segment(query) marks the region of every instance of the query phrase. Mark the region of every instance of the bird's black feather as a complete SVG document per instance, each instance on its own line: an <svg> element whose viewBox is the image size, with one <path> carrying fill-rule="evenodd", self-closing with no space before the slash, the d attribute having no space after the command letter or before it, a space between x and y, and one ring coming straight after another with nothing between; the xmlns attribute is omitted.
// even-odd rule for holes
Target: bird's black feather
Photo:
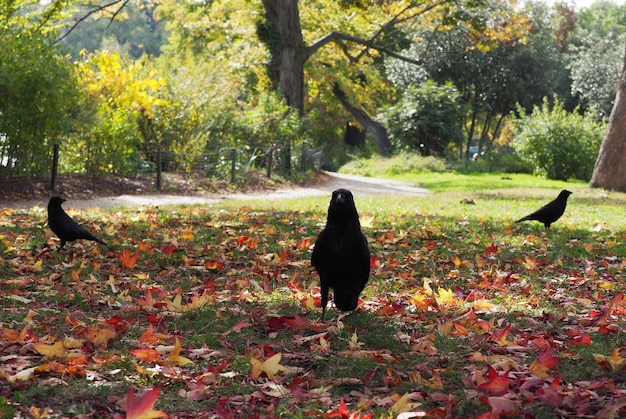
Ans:
<svg viewBox="0 0 626 419"><path fill-rule="evenodd" d="M345 189L339 189L333 192L329 207L326 225L319 235L315 243L312 255L311 262L320 276L322 315L323 321L328 298L329 289L332 288L334 292L334 301L337 308L343 311L350 311L356 309L359 297L369 278L370 270L370 253L367 240L361 229L358 213L356 209L352 193Z"/></svg>
<svg viewBox="0 0 626 419"><path fill-rule="evenodd" d="M516 223L523 222L521 221L535 220L543 223L546 230L550 230L550 225L559 219L565 211L568 197L573 193L567 190L562 190L559 194L557 198L530 214L517 220Z"/></svg>
<svg viewBox="0 0 626 419"><path fill-rule="evenodd" d="M69 241L80 239L91 240L106 245L104 241L94 236L87 230L72 219L63 209L61 205L66 200L57 196L51 198L48 205L48 223L51 230L58 236L61 241L61 245L59 250Z"/></svg>

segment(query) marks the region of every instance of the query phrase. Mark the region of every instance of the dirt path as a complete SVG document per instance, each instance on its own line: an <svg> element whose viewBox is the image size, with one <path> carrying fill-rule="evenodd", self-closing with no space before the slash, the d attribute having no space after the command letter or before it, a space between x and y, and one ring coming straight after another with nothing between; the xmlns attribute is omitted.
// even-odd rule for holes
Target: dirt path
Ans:
<svg viewBox="0 0 626 419"><path fill-rule="evenodd" d="M68 201L66 206L74 208L83 209L98 207L106 208L122 206L136 206L216 203L224 199L241 200L258 199L263 200L305 197L310 196L328 195L337 188L345 188L351 190L355 196L374 195L405 196L421 196L429 194L429 191L416 185L407 183L366 177L326 172L328 180L325 184L312 187L303 187L285 188L259 193L241 193L206 196L180 196L168 194L157 194L125 195L79 200L73 199ZM12 202L0 201L0 208L10 207L22 209L31 208L37 206L45 208L47 204L47 198L34 200L23 200Z"/></svg>

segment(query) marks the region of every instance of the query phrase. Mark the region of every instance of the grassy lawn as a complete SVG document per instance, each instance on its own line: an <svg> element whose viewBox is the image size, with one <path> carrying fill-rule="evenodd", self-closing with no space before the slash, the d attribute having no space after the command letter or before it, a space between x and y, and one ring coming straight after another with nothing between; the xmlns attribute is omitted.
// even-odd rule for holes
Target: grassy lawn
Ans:
<svg viewBox="0 0 626 419"><path fill-rule="evenodd" d="M0 417L125 417L127 392L154 397L154 407L175 418L332 417L397 417L401 411L434 417L474 417L492 413L517 417L623 416L625 324L624 275L626 208L623 194L591 190L581 183L550 182L530 176L423 174L393 176L432 189L433 195L416 198L354 196L374 258L372 274L356 313L346 315L329 306L327 322L320 322L318 277L309 264L310 249L325 221L329 197L274 201L224 202L210 206L92 210L73 214L112 245L109 249L83 241L58 252L42 250L46 244L57 245L45 223L45 210L3 211L0 220L0 302L4 311L0 320ZM547 234L539 223L513 224L515 220L554 198L563 187L573 191L565 214Z"/></svg>

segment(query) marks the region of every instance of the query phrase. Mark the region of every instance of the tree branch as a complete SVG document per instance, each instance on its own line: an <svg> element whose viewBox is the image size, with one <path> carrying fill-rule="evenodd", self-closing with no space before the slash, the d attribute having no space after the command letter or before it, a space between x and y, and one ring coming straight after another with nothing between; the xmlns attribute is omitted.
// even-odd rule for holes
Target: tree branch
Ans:
<svg viewBox="0 0 626 419"><path fill-rule="evenodd" d="M55 44L59 42L69 35L78 25L87 19L94 14L102 11L109 7L122 3L119 9L111 16L109 25L126 5L130 0L113 0L111 2L101 6L96 7L92 10L88 11L85 15L75 21L68 31L54 41L53 44Z"/></svg>
<svg viewBox="0 0 626 419"><path fill-rule="evenodd" d="M362 45L403 61L418 65L422 63L420 60L416 60L402 55L379 45L372 41L364 39L344 33L334 31L323 37L310 46L306 47L306 56L307 58L313 55L318 50L329 43L334 42L341 46L340 41L344 41L353 42Z"/></svg>

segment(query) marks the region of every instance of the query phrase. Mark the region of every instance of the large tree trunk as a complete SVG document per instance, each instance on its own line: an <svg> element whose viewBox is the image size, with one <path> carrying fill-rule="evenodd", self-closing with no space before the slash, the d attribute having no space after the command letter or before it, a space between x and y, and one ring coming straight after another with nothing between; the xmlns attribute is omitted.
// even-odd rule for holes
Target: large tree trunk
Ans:
<svg viewBox="0 0 626 419"><path fill-rule="evenodd" d="M390 156L392 151L392 146L390 142L386 128L379 122L375 120L363 110L352 106L348 101L344 92L335 84L333 87L333 92L339 101L355 118L358 122L373 133L375 137L379 151L382 156Z"/></svg>
<svg viewBox="0 0 626 419"><path fill-rule="evenodd" d="M304 63L308 59L307 50L302 35L298 6L298 0L263 0L263 4L268 27L266 32L258 34L270 49L271 56L270 69L269 73L275 88L279 88L285 98L288 105L296 109L302 114L304 106Z"/></svg>
<svg viewBox="0 0 626 419"><path fill-rule="evenodd" d="M615 102L611 113L607 130L596 161L590 185L592 187L601 188L626 192L626 55L625 53L624 64L618 86Z"/></svg>

